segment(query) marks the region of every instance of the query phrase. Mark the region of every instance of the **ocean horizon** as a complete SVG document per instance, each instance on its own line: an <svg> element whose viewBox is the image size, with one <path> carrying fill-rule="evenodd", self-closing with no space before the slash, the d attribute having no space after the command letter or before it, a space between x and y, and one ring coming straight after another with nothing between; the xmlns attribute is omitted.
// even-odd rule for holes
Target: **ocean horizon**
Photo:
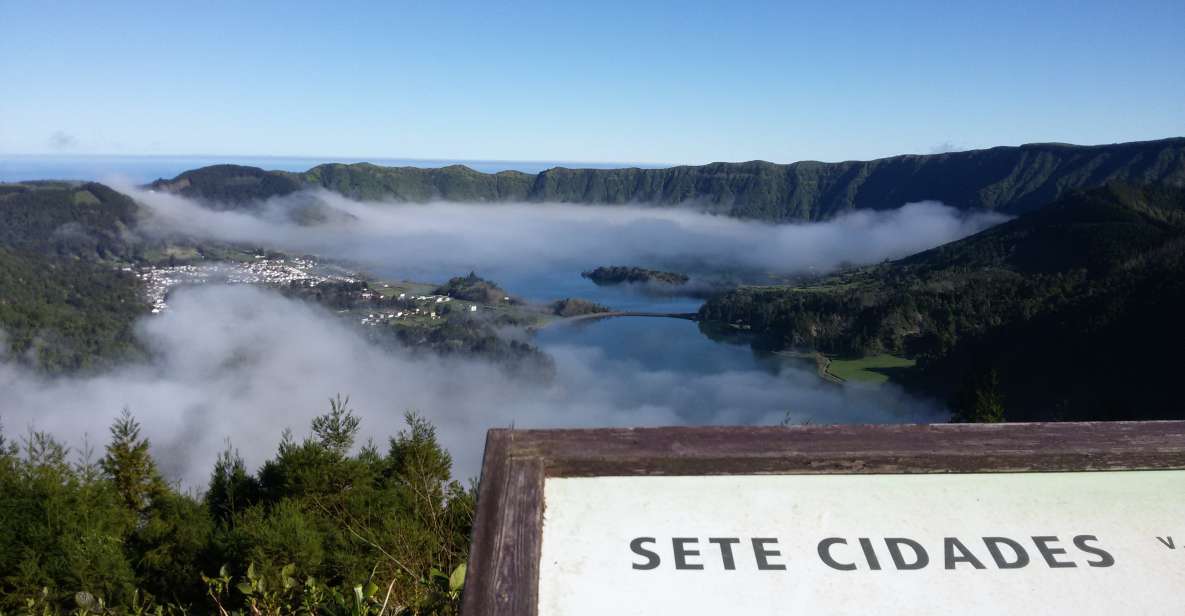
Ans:
<svg viewBox="0 0 1185 616"><path fill-rule="evenodd" d="M617 162L602 163L567 161L505 161L493 160L340 157L329 156L321 157L184 155L62 155L48 154L24 155L0 154L0 182L14 182L36 180L59 180L146 183L162 178L170 179L185 171L215 164L232 164L258 167L270 170L300 172L324 163L371 163L383 166L403 166L435 168L461 164L485 173L512 171L535 173L554 167L609 169L630 167L662 168L670 165L643 163Z"/></svg>

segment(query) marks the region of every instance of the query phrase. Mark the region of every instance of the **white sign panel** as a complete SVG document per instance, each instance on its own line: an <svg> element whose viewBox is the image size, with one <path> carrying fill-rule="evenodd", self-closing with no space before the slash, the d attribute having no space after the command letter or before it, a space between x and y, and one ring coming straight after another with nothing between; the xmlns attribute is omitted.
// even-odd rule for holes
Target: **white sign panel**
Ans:
<svg viewBox="0 0 1185 616"><path fill-rule="evenodd" d="M1075 473L548 478L544 486L545 507L539 582L539 616L662 614L910 614L1108 614L1185 614L1185 471L1110 471Z"/></svg>

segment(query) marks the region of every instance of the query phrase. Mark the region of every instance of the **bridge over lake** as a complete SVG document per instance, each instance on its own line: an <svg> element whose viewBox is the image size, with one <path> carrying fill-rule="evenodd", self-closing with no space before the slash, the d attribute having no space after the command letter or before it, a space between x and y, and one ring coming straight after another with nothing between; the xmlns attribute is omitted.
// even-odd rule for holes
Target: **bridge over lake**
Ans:
<svg viewBox="0 0 1185 616"><path fill-rule="evenodd" d="M539 328L543 328L583 321L622 317L674 318L695 321L699 320L698 313L680 313L645 311L608 311L560 318L549 322Z"/></svg>

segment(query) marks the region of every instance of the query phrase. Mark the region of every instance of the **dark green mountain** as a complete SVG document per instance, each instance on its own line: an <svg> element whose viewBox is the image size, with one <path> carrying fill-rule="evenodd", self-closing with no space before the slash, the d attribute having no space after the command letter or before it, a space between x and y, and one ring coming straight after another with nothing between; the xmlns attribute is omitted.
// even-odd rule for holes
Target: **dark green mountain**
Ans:
<svg viewBox="0 0 1185 616"><path fill-rule="evenodd" d="M60 182L29 182L18 184L0 184L0 247L52 255L86 259L105 259L129 257L136 247L136 239L133 231L139 207L132 199L101 184Z"/></svg>
<svg viewBox="0 0 1185 616"><path fill-rule="evenodd" d="M152 188L177 193L188 197L202 199L214 204L234 205L289 194L304 188L305 184L289 174L267 171L253 167L225 164L205 167L185 172L170 181L158 180L152 184Z"/></svg>
<svg viewBox="0 0 1185 616"><path fill-rule="evenodd" d="M148 310L141 292L141 282L133 274L120 271L114 265L136 257L143 247L133 231L138 208L131 199L99 183L36 182L19 184L0 184L0 355L52 372L73 370L104 365L138 353L131 330L134 319Z"/></svg>
<svg viewBox="0 0 1185 616"><path fill-rule="evenodd" d="M1075 189L1096 187L1115 181L1185 186L1185 138L1095 146L1037 144L930 155L906 155L869 161L830 163L807 161L784 165L759 161L652 169L550 169L535 175L513 172L487 174L459 165L433 169L333 164L317 166L301 174L222 165L186 172L171 180L157 180L152 187L210 201L233 204L319 186L356 199L422 202L434 200L488 202L513 201L594 204L647 203L665 205L691 204L738 217L771 221L823 220L854 208L885 209L920 200L937 200L961 209L989 209L1016 215L1033 210Z"/></svg>
<svg viewBox="0 0 1185 616"><path fill-rule="evenodd" d="M132 274L123 272L104 264L76 259L15 252L0 247L0 334L0 355L50 372L67 371L107 365L139 354L133 335L133 321L149 309L142 298L140 281Z"/></svg>
<svg viewBox="0 0 1185 616"><path fill-rule="evenodd" d="M424 202L435 200L473 202L522 201L528 200L534 176L514 171L486 174L462 165L455 165L434 169L411 167L384 167L362 163L349 165L341 164L324 164L292 177L306 185L319 186L355 199L372 201L390 199L399 201Z"/></svg>
<svg viewBox="0 0 1185 616"><path fill-rule="evenodd" d="M905 383L953 401L957 409L988 383L1003 400L1007 419L1129 419L1185 417L1174 386L1185 340L1185 328L1176 326L1185 307L1185 190L1175 187L1110 186L1072 193L1046 207L976 235L894 262L834 275L802 286L744 288L710 300L700 311L705 320L751 329L766 348L811 348L847 357L886 352L918 358L918 366L899 375Z"/></svg>

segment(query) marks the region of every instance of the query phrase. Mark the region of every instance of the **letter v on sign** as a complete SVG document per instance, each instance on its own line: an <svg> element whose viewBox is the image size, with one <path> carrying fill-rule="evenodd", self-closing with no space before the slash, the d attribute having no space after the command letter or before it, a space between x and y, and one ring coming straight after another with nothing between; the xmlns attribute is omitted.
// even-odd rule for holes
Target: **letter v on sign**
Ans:
<svg viewBox="0 0 1185 616"><path fill-rule="evenodd" d="M1175 549L1175 544L1173 539L1171 536L1161 537L1157 536L1157 540L1164 545L1169 549Z"/></svg>

